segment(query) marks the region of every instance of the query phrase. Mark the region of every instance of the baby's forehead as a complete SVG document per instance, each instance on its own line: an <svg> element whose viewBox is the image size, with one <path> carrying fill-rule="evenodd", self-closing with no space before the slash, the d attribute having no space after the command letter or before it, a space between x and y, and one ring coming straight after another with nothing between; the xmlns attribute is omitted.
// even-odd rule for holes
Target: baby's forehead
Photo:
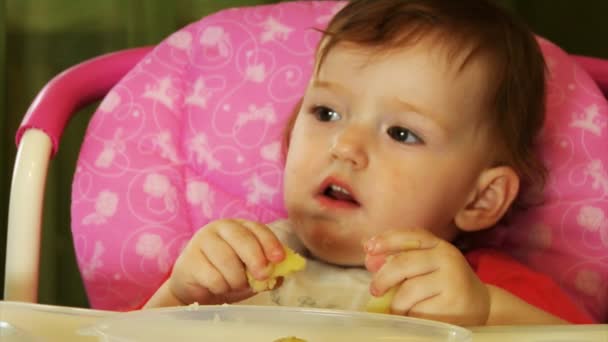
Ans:
<svg viewBox="0 0 608 342"><path fill-rule="evenodd" d="M487 52L471 43L467 45L450 45L438 40L433 40L429 38L410 44L399 46L362 45L346 42L341 42L324 49L321 43L315 64L314 74L316 78L324 68L328 57L337 57L353 59L353 55L360 63L353 63L345 64L354 69L362 69L375 63L387 61L392 62L397 61L405 55L411 52L424 55L441 73L446 80L452 80L472 71L486 75L485 84L493 83L491 75L496 74L497 64L491 53ZM395 68L395 77L399 77L400 68Z"/></svg>
<svg viewBox="0 0 608 342"><path fill-rule="evenodd" d="M373 97L378 105L385 105L389 108L396 108L396 103L408 103L430 115L447 127L455 125L455 117L471 122L485 121L491 117L493 89L491 82L491 75L484 59L480 55L469 59L464 66L464 55L449 59L447 53L436 46L425 45L409 46L403 49L378 50L377 48L346 44L334 46L327 54L311 80L311 90L329 84L339 84L340 88L351 89L347 93Z"/></svg>

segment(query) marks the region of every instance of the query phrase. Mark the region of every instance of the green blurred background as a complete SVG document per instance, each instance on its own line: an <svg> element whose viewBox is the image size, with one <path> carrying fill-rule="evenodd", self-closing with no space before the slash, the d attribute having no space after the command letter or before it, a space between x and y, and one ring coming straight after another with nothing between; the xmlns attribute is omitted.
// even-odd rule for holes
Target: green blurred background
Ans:
<svg viewBox="0 0 608 342"><path fill-rule="evenodd" d="M88 0L0 0L0 277L0 284L3 288L6 231L9 188L15 154L14 134L31 101L46 82L59 72L74 64L97 55L125 48L158 43L171 32L209 13L228 7L278 2L271 0ZM78 150L88 120L94 108L88 108L74 118L67 127L57 156L52 162L48 176L45 203L39 298L42 303L84 307L88 306L75 262L70 231L70 204L71 180ZM608 26L605 19L608 12L608 0L496 0L522 17L539 34L553 41L570 53L608 58Z"/></svg>

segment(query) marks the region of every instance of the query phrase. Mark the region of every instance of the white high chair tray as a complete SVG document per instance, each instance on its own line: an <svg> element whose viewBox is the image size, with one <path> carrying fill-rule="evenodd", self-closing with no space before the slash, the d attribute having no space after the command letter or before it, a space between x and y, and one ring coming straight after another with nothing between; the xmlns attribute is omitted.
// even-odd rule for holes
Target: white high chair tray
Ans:
<svg viewBox="0 0 608 342"><path fill-rule="evenodd" d="M435 341L466 342L472 339L471 332L463 328L438 322L389 315L305 308L240 305L224 305L220 306L195 306L157 309L132 312L103 319L96 323L90 332L103 337L105 341L207 341L211 342L230 341L265 342L277 341L282 338L295 337L308 342L332 342L337 341L360 342L389 341L414 341L418 342Z"/></svg>
<svg viewBox="0 0 608 342"><path fill-rule="evenodd" d="M114 312L75 308L20 302L0 301L0 342L34 342L57 341L98 341L98 337L81 335L78 331L84 326L95 324L100 318L115 314Z"/></svg>
<svg viewBox="0 0 608 342"><path fill-rule="evenodd" d="M154 331L159 331L169 337L168 341L181 341L177 325L193 328L201 323L193 319L199 315L208 317L216 309L228 310L228 317L238 317L239 311L229 306L223 307L207 307L201 306L195 309L188 307L162 309L125 313L16 302L0 301L0 341L5 342L48 341L115 341L110 334L121 334L119 327L126 333L138 336ZM559 341L600 342L608 341L608 325L592 325L475 327L470 329L473 342L536 342ZM339 312L332 318L327 315L309 314L314 310L265 307L268 313L263 315L261 310L259 317L254 317L260 324L251 336L240 335L239 341L254 341L254 333L264 333L263 329L270 326L278 320L287 322L284 328L294 327L297 329L284 331L293 335L301 331L302 326L318 329L323 326L329 331L330 322L342 321L347 326L354 323L349 314ZM442 338L441 333L452 331L452 326L432 322L425 326L426 321L405 319L400 323L392 323L397 317L386 316L385 320L381 319L375 324L401 326L406 328L427 326L430 331L438 333L436 341L460 341L460 336L455 334L452 340ZM376 341L416 341L416 339L403 337L403 331L396 335L391 335L384 339L380 339L376 336ZM357 333L354 327L343 335L336 335L332 341L350 341L349 336ZM290 321L295 317L308 316L308 321ZM206 334L198 337L197 341L211 341ZM334 327L334 332L345 330L344 325ZM227 334L223 341L234 341ZM169 318L158 320L163 315L173 315ZM126 338L120 341L136 341L137 339ZM250 315L256 312L257 308L251 307ZM278 331L276 326L272 326L270 330ZM180 324L175 324L177 320L184 320ZM420 341L434 341L428 338ZM293 312L285 315L285 310ZM164 340L158 335L156 340ZM459 327L454 331L461 331Z"/></svg>

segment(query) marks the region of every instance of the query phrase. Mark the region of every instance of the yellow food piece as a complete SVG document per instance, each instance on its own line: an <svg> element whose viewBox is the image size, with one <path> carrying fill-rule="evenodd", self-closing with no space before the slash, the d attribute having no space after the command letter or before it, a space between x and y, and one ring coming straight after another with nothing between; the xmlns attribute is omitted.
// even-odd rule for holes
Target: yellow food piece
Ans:
<svg viewBox="0 0 608 342"><path fill-rule="evenodd" d="M390 313L390 306L393 299L397 290L397 287L392 287L394 288L389 289L385 294L379 297L372 297L368 302L366 308L366 312L381 313Z"/></svg>
<svg viewBox="0 0 608 342"><path fill-rule="evenodd" d="M298 338L294 336L289 336L291 337L280 338L274 341L275 342L306 342L306 340Z"/></svg>
<svg viewBox="0 0 608 342"><path fill-rule="evenodd" d="M306 264L306 259L288 247L284 246L285 254L285 258L279 264L270 265L272 269L271 275L265 280L261 281L254 278L248 270L246 273L249 285L255 292L259 292L275 288L278 277L283 277L295 272L299 271L305 268Z"/></svg>

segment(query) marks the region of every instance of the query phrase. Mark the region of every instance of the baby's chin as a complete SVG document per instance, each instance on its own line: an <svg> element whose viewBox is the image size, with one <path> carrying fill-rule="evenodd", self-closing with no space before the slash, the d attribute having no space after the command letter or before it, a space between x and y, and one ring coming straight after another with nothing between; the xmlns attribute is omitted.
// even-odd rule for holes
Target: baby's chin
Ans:
<svg viewBox="0 0 608 342"><path fill-rule="evenodd" d="M309 251L314 259L330 264L339 266L350 267L359 267L364 266L364 255L361 253L349 253L336 250L316 249L315 246L307 246L308 251Z"/></svg>
<svg viewBox="0 0 608 342"><path fill-rule="evenodd" d="M364 265L365 255L359 238L355 231L345 228L345 225L331 220L311 218L303 215L301 219L297 219L298 215L292 215L290 218L291 228L300 241L313 257L318 260L331 264L342 266L360 266Z"/></svg>

